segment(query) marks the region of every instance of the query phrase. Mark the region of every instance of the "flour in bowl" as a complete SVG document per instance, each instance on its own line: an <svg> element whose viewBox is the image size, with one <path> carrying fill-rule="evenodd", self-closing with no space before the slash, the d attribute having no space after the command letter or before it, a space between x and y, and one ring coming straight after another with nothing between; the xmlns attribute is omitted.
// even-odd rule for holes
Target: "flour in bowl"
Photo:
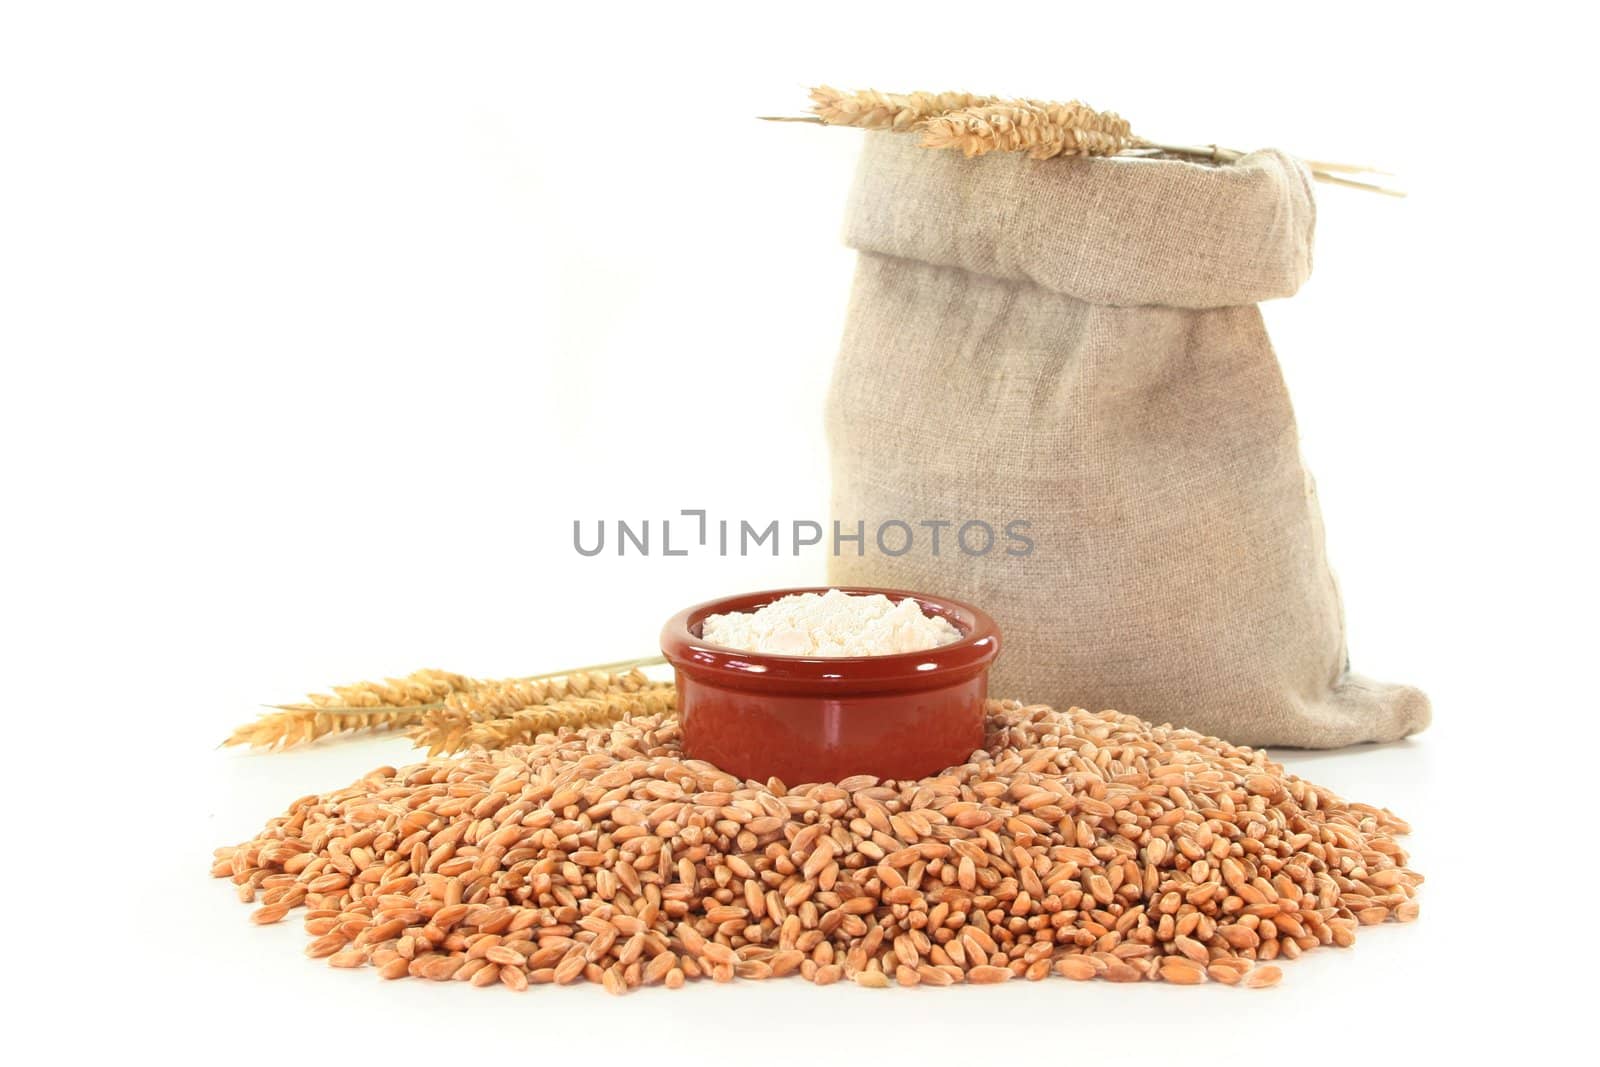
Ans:
<svg viewBox="0 0 1600 1067"><path fill-rule="evenodd" d="M752 613L738 612L709 615L702 624L702 639L708 643L736 650L777 655L821 657L869 656L923 651L960 640L961 632L946 619L937 615L925 615L916 601L907 598L896 604L884 595L850 595L834 588L823 594L809 593L786 596Z"/></svg>

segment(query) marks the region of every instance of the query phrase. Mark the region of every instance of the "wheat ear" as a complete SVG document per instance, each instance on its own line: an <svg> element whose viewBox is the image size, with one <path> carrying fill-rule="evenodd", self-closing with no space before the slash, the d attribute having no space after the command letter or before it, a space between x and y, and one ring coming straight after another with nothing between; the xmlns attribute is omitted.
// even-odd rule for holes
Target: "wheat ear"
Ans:
<svg viewBox="0 0 1600 1067"><path fill-rule="evenodd" d="M362 730L390 730L404 728L419 720L418 708L432 704L479 684L476 680L450 672L424 668L406 676L333 687L331 693L310 695L304 704L278 705L255 721L239 727L223 742L223 746L246 745L259 748L290 747L332 734Z"/></svg>
<svg viewBox="0 0 1600 1067"><path fill-rule="evenodd" d="M604 687L594 686L499 715L466 722L425 720L409 733L418 748L426 748L430 757L476 747L492 750L535 741L539 736L589 725L613 722L632 716L672 712L676 705L676 690L671 682L652 682L639 671Z"/></svg>
<svg viewBox="0 0 1600 1067"><path fill-rule="evenodd" d="M965 108L928 119L923 125L921 145L929 148L958 150L970 158L993 151L1026 152L1031 158L1046 159L1064 156L1111 156L1139 143L1131 134L1128 122L1114 113L1102 113L1079 103L1018 102Z"/></svg>
<svg viewBox="0 0 1600 1067"><path fill-rule="evenodd" d="M455 751L481 741L468 740L469 734L481 724L508 721L531 709L558 707L572 701L630 694L664 684L651 681L639 667L623 673L614 673L601 670L573 671L559 677L544 677L491 682L469 691L453 694L441 704L424 710L410 734L415 746L429 750L430 755Z"/></svg>
<svg viewBox="0 0 1600 1067"><path fill-rule="evenodd" d="M444 708L449 699L493 686L507 687L569 677L604 675L663 663L658 655L507 680L487 682L444 671L422 670L402 678L335 687L330 694L313 694L305 703L277 705L253 722L240 726L223 742L223 746L246 745L257 748L289 748L329 735L361 731L390 731L419 725L427 712Z"/></svg>
<svg viewBox="0 0 1600 1067"><path fill-rule="evenodd" d="M1037 159L1066 155L1110 155L1139 143L1132 135L1127 121L1113 113L1101 113L1079 102L1061 103L1029 99L1010 99L959 92L898 94L869 90L846 92L826 85L811 89L812 110L821 123L877 130L922 131L924 147L957 149L972 157L992 151L1027 151Z"/></svg>
<svg viewBox="0 0 1600 1067"><path fill-rule="evenodd" d="M960 92L895 94L869 90L847 92L823 85L811 89L812 111L826 124L853 126L866 129L908 130L931 118L951 111L995 102L993 98Z"/></svg>
<svg viewBox="0 0 1600 1067"><path fill-rule="evenodd" d="M391 678L378 682L362 682L351 685L333 687L331 693L309 695L305 706L326 709L352 709L386 707L411 707L435 702L479 684L476 680L456 673L424 668L402 678Z"/></svg>
<svg viewBox="0 0 1600 1067"><path fill-rule="evenodd" d="M297 708L290 710L277 710L266 713L255 721L238 727L223 743L223 747L245 745L255 748L287 748L311 742L325 736L362 731L392 731L411 726L418 721L419 713L413 710L386 708L363 713L343 712L323 712L312 709Z"/></svg>

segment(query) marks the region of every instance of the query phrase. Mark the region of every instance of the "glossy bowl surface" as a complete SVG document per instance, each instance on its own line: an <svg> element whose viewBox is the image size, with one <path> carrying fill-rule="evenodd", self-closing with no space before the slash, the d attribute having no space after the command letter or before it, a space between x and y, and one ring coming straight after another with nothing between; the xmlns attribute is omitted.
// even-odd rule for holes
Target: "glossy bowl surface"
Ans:
<svg viewBox="0 0 1600 1067"><path fill-rule="evenodd" d="M703 642L700 628L708 615L754 611L787 595L826 592L825 586L769 590L714 600L683 610L667 622L661 634L662 651L675 670L684 753L747 779L779 778L787 785L835 781L858 773L900 779L925 777L962 763L981 745L989 669L1001 645L997 626L985 612L961 602L910 591L838 586L848 595L882 594L897 602L910 597L927 613L943 616L962 632L961 640L927 651L889 655L829 658L770 655L733 650Z"/></svg>

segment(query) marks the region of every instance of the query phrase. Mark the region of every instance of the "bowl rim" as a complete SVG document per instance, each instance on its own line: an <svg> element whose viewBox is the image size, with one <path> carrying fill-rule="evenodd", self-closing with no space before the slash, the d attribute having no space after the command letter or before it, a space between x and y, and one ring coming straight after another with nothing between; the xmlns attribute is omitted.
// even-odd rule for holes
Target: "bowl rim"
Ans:
<svg viewBox="0 0 1600 1067"><path fill-rule="evenodd" d="M853 585L824 585L769 589L716 598L683 609L666 622L660 636L661 651L676 670L734 688L900 691L937 688L986 670L1000 650L1000 630L992 617L978 607L946 597L911 590ZM835 588L849 595L884 595L897 603L909 598L963 630L961 639L932 649L902 653L841 657L792 656L734 650L706 642L692 629L711 614L753 610L785 596L826 592Z"/></svg>

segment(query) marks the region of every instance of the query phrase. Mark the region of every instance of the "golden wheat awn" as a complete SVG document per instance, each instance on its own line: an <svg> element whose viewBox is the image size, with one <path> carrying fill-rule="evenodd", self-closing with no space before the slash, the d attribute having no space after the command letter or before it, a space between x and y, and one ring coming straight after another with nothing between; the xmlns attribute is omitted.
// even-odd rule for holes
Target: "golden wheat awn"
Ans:
<svg viewBox="0 0 1600 1067"><path fill-rule="evenodd" d="M891 782L860 774L835 783L757 784L683 757L678 718L658 712L539 735L533 744L378 769L344 789L299 799L250 841L214 852L212 875L232 880L256 923L274 923L303 907L308 955L340 968L370 966L381 976L504 985L513 990L588 980L618 995L642 986L800 976L822 985L847 979L864 988L1067 978L1269 987L1282 977L1272 960L1354 943L1360 925L1415 919L1420 882L1395 838L1409 830L1403 820L1289 775L1262 752L1128 716L989 701L985 743L967 763L926 779ZM671 687L649 684L631 695L664 700Z"/></svg>

